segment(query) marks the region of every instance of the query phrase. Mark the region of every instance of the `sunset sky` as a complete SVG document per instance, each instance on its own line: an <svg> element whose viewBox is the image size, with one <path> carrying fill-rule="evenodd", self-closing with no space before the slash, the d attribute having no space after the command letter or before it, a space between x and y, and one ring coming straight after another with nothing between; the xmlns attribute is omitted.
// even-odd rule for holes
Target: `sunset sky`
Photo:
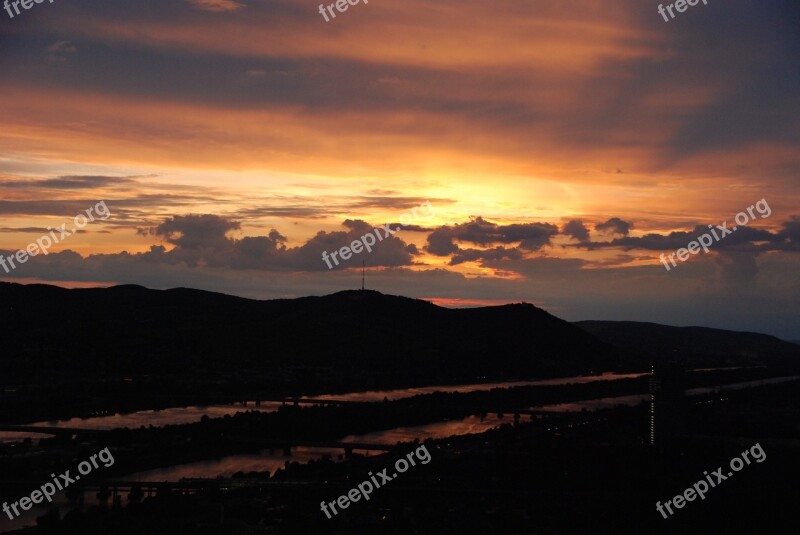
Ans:
<svg viewBox="0 0 800 535"><path fill-rule="evenodd" d="M795 0L708 0L665 23L654 2L637 0L513 0L508 2L391 0L362 1L326 23L311 0L58 0L36 4L12 18L0 11L0 254L8 256L103 200L112 213L9 273L0 270L0 281L53 283L71 287L135 283L154 288L186 286L257 298L321 295L360 286L361 262L366 261L368 288L457 306L529 301L562 318L631 320L758 331L800 341L800 31L800 4ZM658 258L685 246L709 225L718 225L763 199L772 211L668 272ZM400 217L427 200L434 209L392 237L330 271L320 258L388 222L399 227Z"/></svg>

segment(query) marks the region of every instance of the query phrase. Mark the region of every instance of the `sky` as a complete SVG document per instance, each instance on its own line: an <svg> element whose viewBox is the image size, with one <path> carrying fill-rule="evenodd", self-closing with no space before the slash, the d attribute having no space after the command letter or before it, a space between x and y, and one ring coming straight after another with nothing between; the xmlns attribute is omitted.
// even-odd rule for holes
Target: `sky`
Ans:
<svg viewBox="0 0 800 535"><path fill-rule="evenodd" d="M302 0L56 0L0 17L0 255L11 256L64 224L70 231L48 249L0 271L0 280L78 287L138 284L153 288L191 287L260 299L321 295L359 287L363 262L368 288L456 307L528 301L566 320L631 320L755 331L800 341L800 146L800 5L794 0L707 0L665 22L655 2L636 0L513 0L509 2L389 0L360 1L326 22L316 2ZM738 229L683 262L674 253L724 222ZM383 239L329 269L322 256L376 231ZM106 205L106 216L76 227L75 215ZM741 211L748 221L738 226L734 219ZM398 231L385 239L384 223Z"/></svg>

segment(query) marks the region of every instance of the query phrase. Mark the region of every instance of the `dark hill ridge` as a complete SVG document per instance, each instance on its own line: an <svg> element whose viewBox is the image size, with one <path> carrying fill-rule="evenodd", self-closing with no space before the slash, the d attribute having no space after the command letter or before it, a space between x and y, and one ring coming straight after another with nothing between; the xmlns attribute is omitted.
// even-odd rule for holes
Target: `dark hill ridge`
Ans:
<svg viewBox="0 0 800 535"><path fill-rule="evenodd" d="M424 301L366 291L345 291L321 297L260 301L183 288L163 291L128 285L97 289L64 289L52 286L0 283L0 339L4 342L0 360L0 383L49 382L60 379L172 374L205 378L230 374L287 376L286 370L307 370L308 376L360 376L418 382L519 378L588 373L623 368L625 359L581 329L528 304L466 309L446 309Z"/></svg>
<svg viewBox="0 0 800 535"><path fill-rule="evenodd" d="M767 334L731 331L701 327L676 327L652 323L625 321L583 321L573 323L599 339L626 353L637 355L640 359L671 360L679 360L692 367L760 366L797 366L800 362L800 347Z"/></svg>

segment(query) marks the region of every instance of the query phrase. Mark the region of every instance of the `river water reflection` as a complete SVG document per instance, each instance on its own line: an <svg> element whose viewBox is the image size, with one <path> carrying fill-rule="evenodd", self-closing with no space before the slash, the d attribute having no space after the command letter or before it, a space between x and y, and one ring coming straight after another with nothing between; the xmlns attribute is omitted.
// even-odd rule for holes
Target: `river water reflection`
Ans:
<svg viewBox="0 0 800 535"><path fill-rule="evenodd" d="M157 410L147 410L124 414L117 414L95 417L35 422L24 425L46 427L106 430L126 427L133 428L152 426L156 427L197 422L205 415L211 418L217 418L247 410L270 412L276 411L281 404L277 402L263 402L257 407L253 401L246 406L238 404L180 407ZM519 386L575 384L614 380L639 377L647 374L637 373L621 374L608 373L600 375L565 377L539 380L425 387L318 395L313 399L322 399L365 402L401 399L438 391L463 393ZM36 439L41 438L42 434L0 432L0 442L10 442L28 438Z"/></svg>
<svg viewBox="0 0 800 535"><path fill-rule="evenodd" d="M315 396L310 396L314 399L324 399L365 402L381 401L385 398L391 401L419 395L437 392L454 392L465 393L489 390L496 388L510 388L520 386L535 386L579 384L640 377L648 373L630 373L626 374L606 373L601 375L579 376L523 381L459 385L446 385L399 389L358 392L343 394L331 394Z"/></svg>
<svg viewBox="0 0 800 535"><path fill-rule="evenodd" d="M195 462L126 475L119 479L142 481L176 481L182 478L205 478L228 477L237 472L260 471L274 472L288 461L305 462L328 455L336 459L342 454L341 450L321 448L299 448L293 448L291 457L285 457L281 451L234 455L215 460ZM489 414L484 417L472 416L457 420L439 422L418 426L402 427L359 435L350 435L343 438L342 442L367 442L385 444L392 444L430 438L437 439L458 435L483 432L514 420L512 413L500 418L497 414ZM94 425L109 425L101 422L119 421L138 422L148 413L157 413L159 424L195 421L205 413L214 418L243 410L242 405L213 407L193 407L160 411L143 411L127 415L118 415L91 419ZM615 406L634 406L650 398L648 394L610 397L533 407L535 411L556 412L592 411ZM709 388L698 388L687 391L687 395L698 395L720 390L738 389L799 379L800 375L744 382ZM327 399L373 400L375 396L391 393L396 397L405 393L406 397L433 391L438 387L420 388L378 392L345 394ZM635 377L642 374L625 374L575 378L549 379L546 384L563 384L577 379L585 382ZM484 385L465 385L447 388L451 391L472 391L520 384L518 383L493 383ZM63 427L86 427L87 420L72 419L61 423ZM271 406L263 404L258 410L276 410L278 404ZM92 427L99 429L108 427Z"/></svg>
<svg viewBox="0 0 800 535"><path fill-rule="evenodd" d="M334 449L293 447L289 458L280 450L265 450L257 454L238 454L216 459L177 465L129 474L117 479L129 481L177 481L184 478L206 478L229 477L238 472L274 472L289 462L303 463L328 455L335 460L341 458L343 451ZM262 403L258 407L251 403L246 407L240 404L201 406L140 411L134 413L33 423L28 426L97 429L111 429L123 427L158 426L196 422L204 416L216 418L245 410L276 411L281 403ZM404 427L344 437L342 442L366 442L388 444L431 438L437 439L466 434L483 432L514 420L513 415L507 414L502 418L494 413L484 417L471 416L458 420L439 422L425 425ZM352 401L380 401L384 399L394 400L437 391L466 392L533 385L553 385L613 380L639 377L646 374L610 374L527 381L449 386L438 386L313 396L313 398ZM633 406L649 399L649 394L611 397L532 407L533 411L562 412L590 411L622 405ZM800 376L792 376L742 382L716 387L697 388L686 391L689 396L797 380ZM0 518L0 532L35 525L35 517L48 511L44 505L35 505L26 517L10 521L3 514ZM27 437L40 438L41 434L0 432L0 442L20 440ZM63 513L73 507L60 492L55 498ZM87 504L96 503L96 499L87 492L85 499ZM373 455L377 452L356 451L359 453Z"/></svg>
<svg viewBox="0 0 800 535"><path fill-rule="evenodd" d="M283 466L287 460L303 462L330 454L335 460L342 450L330 450L302 448L294 448L290 459L277 454L247 455L235 455L216 461L201 462L153 470L132 475L138 480L161 481L177 481L180 477L211 478L230 475L238 471L263 470L273 471ZM480 433L507 423L514 423L513 414L505 414L502 418L496 414L489 414L484 417L472 416L457 420L438 422L424 425L403 427L357 435L350 435L343 438L341 442L363 442L393 445L399 442L423 441L429 438L438 439L465 434ZM595 399L533 407L532 410L546 412L567 412L592 411L619 406L634 406L649 400L649 394L599 398ZM698 388L687 391L687 396L699 395L716 391L734 390L767 384L773 384L800 379L799 375L736 383L710 388ZM529 417L523 416L523 422ZM358 452L364 454L369 452Z"/></svg>

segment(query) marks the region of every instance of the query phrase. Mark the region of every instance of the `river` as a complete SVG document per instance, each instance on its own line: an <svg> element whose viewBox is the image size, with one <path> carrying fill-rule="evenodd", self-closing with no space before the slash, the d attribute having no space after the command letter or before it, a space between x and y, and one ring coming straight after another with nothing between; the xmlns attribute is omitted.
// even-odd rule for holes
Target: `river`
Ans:
<svg viewBox="0 0 800 535"><path fill-rule="evenodd" d="M128 474L116 479L130 481L177 481L183 478L206 478L229 477L238 472L273 472L289 462L303 463L328 455L335 459L342 459L342 450L296 447L287 458L281 450L265 450L257 454L238 454L215 459L177 465ZM401 427L382 431L344 437L342 442L365 442L387 444L432 438L437 439L466 434L483 432L514 420L513 415L507 414L502 418L494 413L484 417L472 416L457 420L440 422L418 426ZM140 411L132 414L49 422L48 426L75 427L90 427L97 430L118 427L120 422L128 426L185 423L199 420L201 416L218 417L240 411L243 405L226 405L222 406L177 408L160 411ZM433 387L352 393L326 396L326 399L369 401L382 400L384 396L399 399L438 390L465 392L534 384L566 384L570 382L587 382L637 377L645 374L607 374L601 376L575 377L538 381ZM545 412L565 412L590 411L617 406L634 406L650 398L648 393L595 399L533 407L530 409ZM713 387L694 388L687 391L689 397L718 391L733 390L797 380L800 376L791 376L749 381ZM48 510L42 503L29 512L24 519L10 521L6 518L0 518L0 532L27 525L34 525L35 518ZM64 511L73 507L60 492L55 499ZM277 406L262 405L257 410L276 410ZM87 493L85 498L87 505L95 502L95 498ZM362 454L377 453L355 450ZM319 400L324 396L314 396Z"/></svg>
<svg viewBox="0 0 800 535"><path fill-rule="evenodd" d="M275 412L282 403L276 402L263 402L257 407L253 401L246 406L239 404L179 407L159 410L146 410L123 414L117 414L95 417L33 422L24 425L44 427L108 430L126 427L131 428L185 424L199 421L205 415L211 418L217 418L248 410L267 412ZM398 389L355 392L339 394L325 394L314 396L307 396L301 399L322 399L361 402L381 401L385 398L391 400L396 400L439 391L448 392L470 392L520 386L578 384L640 377L646 373L630 373L624 374L606 373L601 375L579 376L523 381L454 385L445 385ZM43 436L38 433L22 433L0 432L0 442L11 442L21 440L25 438L38 439Z"/></svg>
<svg viewBox="0 0 800 535"><path fill-rule="evenodd" d="M282 452L228 456L219 460L198 462L136 473L120 479L143 481L175 481L182 477L205 478L226 477L238 471L263 470L273 471L283 466L287 460L303 462L330 454L335 460L342 451L316 448L293 448L291 458L283 457ZM484 417L472 416L456 420L439 422L417 426L401 427L357 435L347 435L341 442L363 442L393 445L399 442L423 441L429 438L436 439L465 434L480 433L507 423L514 423L513 414L505 414L502 418L493 413ZM649 393L625 396L609 397L532 407L529 409L544 412L569 412L592 411L619 406L635 406L650 398ZM734 383L715 387L689 389L686 396L695 396L716 391L735 390L768 384L775 384L800 379L800 375Z"/></svg>

